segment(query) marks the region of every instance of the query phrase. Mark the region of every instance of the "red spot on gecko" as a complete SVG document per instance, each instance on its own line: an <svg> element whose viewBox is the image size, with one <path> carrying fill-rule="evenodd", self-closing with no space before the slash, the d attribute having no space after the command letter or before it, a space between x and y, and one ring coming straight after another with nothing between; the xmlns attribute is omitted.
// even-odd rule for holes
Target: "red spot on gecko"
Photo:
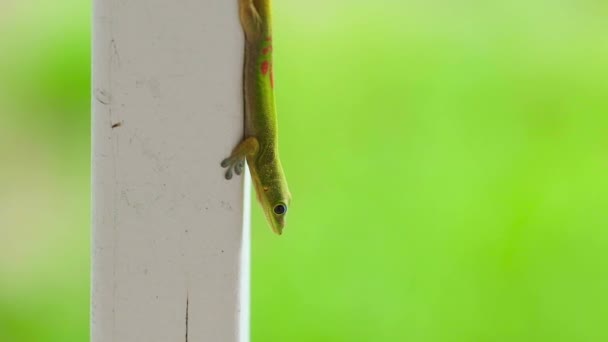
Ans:
<svg viewBox="0 0 608 342"><path fill-rule="evenodd" d="M263 75L265 75L269 72L270 68L270 64L269 61L263 61L261 65L261 71Z"/></svg>
<svg viewBox="0 0 608 342"><path fill-rule="evenodd" d="M272 64L268 61L266 60L261 63L260 68L263 76L264 75L268 75L271 87L272 88L274 88L274 77L273 73Z"/></svg>
<svg viewBox="0 0 608 342"><path fill-rule="evenodd" d="M270 36L268 36L268 38L267 36L265 40L268 41L272 41L272 37Z"/></svg>
<svg viewBox="0 0 608 342"><path fill-rule="evenodd" d="M272 50L272 46L268 46L268 47L263 48L262 53L265 55L271 52Z"/></svg>

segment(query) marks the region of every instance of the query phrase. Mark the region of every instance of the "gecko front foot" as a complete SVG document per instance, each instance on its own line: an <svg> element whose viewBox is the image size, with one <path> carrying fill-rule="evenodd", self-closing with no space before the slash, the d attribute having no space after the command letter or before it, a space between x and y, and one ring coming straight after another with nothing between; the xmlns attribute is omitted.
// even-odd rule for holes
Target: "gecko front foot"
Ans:
<svg viewBox="0 0 608 342"><path fill-rule="evenodd" d="M231 157L228 158L224 159L221 163L222 168L227 168L227 169L225 173L225 178L228 180L232 179L233 175L233 171L237 176L242 174L244 169L244 165L245 159L235 159Z"/></svg>
<svg viewBox="0 0 608 342"><path fill-rule="evenodd" d="M240 176L243 172L245 167L245 160L247 156L255 155L259 149L259 144L256 138L252 137L249 137L245 139L235 147L230 157L224 159L221 163L221 167L226 168L225 178L229 180L233 177L233 173Z"/></svg>

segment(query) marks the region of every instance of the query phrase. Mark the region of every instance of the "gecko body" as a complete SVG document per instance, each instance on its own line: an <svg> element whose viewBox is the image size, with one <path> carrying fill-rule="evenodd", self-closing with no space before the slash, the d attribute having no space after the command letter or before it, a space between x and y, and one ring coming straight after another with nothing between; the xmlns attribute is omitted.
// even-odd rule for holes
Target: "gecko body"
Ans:
<svg viewBox="0 0 608 342"><path fill-rule="evenodd" d="M245 159L247 161L258 199L261 204L267 219L273 231L278 234L282 234L291 198L281 163L279 158L277 134L278 134L274 94L274 86L272 40L271 7L270 0L239 0L239 15L245 38L243 77L244 114L245 118L244 131L244 138L233 150L230 156L222 161L221 166L228 169L225 174L226 179L231 179L234 171L238 176L243 172Z"/></svg>

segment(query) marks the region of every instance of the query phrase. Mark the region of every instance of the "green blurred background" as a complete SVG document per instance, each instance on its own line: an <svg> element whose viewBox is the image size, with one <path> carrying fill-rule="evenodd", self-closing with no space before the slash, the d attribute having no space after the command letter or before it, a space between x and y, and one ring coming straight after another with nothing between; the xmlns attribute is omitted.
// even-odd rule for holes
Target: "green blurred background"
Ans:
<svg viewBox="0 0 608 342"><path fill-rule="evenodd" d="M279 240L269 232L258 206L254 204L252 323L252 342L366 341L608 341L608 2L601 0L429 1L275 0L277 104L279 109L281 151L294 199L285 236ZM0 7L0 323L0 341L86 341L88 336L90 177L89 93L90 71L90 2L71 0L2 0Z"/></svg>

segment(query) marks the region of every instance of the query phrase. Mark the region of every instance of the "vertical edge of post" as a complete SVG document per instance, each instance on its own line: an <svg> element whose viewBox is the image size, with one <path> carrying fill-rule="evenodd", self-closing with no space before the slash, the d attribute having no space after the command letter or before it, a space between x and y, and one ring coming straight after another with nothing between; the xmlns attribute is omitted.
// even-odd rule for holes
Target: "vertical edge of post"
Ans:
<svg viewBox="0 0 608 342"><path fill-rule="evenodd" d="M250 307L251 261L251 185L251 179L246 176L244 180L243 217L243 227L241 263L241 272L240 294L239 292L241 307L239 320L240 330L239 342L250 342L250 316L251 318ZM244 174L249 175L248 167Z"/></svg>
<svg viewBox="0 0 608 342"><path fill-rule="evenodd" d="M91 342L174 341L200 341L249 342L250 292L250 188L248 179L240 178L225 180L219 163L243 136L242 74L243 38L238 19L238 1L162 0L94 0L92 22L92 141Z"/></svg>

